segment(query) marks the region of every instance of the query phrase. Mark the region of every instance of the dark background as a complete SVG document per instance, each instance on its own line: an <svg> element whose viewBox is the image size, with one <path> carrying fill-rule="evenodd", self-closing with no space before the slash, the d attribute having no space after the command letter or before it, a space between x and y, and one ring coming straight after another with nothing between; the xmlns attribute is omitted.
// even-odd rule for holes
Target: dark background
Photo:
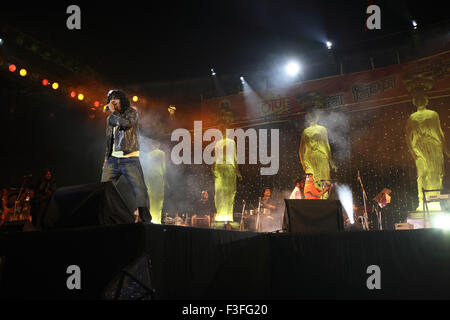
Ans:
<svg viewBox="0 0 450 320"><path fill-rule="evenodd" d="M66 25L66 7L75 3L67 1L27 4L3 3L0 15L0 21L13 26L85 64L92 66L96 71L120 85L152 81L190 79L208 74L212 66L219 73L245 72L250 69L266 69L277 59L286 56L304 56L324 47L327 40L332 41L337 49L348 52L384 45L382 39L391 34L411 30L411 20L415 19L421 27L449 20L443 1L380 1L362 0L340 1L272 1L268 0L222 1L195 0L191 1L149 2L131 1L107 2L78 1L81 11L81 30L67 30ZM371 3L381 7L381 30L366 30L365 23L367 18L366 9Z"/></svg>

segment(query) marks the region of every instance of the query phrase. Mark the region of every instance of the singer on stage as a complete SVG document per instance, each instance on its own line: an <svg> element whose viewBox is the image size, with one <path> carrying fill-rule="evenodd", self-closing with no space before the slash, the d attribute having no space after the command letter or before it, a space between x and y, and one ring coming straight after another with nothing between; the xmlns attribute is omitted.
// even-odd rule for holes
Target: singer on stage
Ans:
<svg viewBox="0 0 450 320"><path fill-rule="evenodd" d="M107 104L104 111L108 110L111 112L106 121L106 152L101 180L103 182L116 180L123 174L131 187L136 200L140 220L146 222L151 222L151 216L149 210L149 200L142 169L139 158L138 123L138 114L136 110L130 106L130 102L124 92L117 90L110 90L107 96Z"/></svg>

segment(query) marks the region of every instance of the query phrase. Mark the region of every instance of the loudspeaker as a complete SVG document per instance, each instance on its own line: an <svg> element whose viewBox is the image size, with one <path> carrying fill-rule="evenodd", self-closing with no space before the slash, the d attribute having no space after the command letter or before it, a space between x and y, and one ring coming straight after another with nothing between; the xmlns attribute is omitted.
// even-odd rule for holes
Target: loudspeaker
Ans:
<svg viewBox="0 0 450 320"><path fill-rule="evenodd" d="M308 232L331 232L344 230L342 208L341 204L339 200L295 200L285 199L286 210L283 224L283 228L289 232L305 233Z"/></svg>
<svg viewBox="0 0 450 320"><path fill-rule="evenodd" d="M134 212L136 209L136 202L133 194L131 188L125 178L122 175L117 181L101 182L101 183L81 185L59 188L53 194L43 220L43 226L45 229L58 227L72 227L119 224L124 223L133 223L135 220Z"/></svg>

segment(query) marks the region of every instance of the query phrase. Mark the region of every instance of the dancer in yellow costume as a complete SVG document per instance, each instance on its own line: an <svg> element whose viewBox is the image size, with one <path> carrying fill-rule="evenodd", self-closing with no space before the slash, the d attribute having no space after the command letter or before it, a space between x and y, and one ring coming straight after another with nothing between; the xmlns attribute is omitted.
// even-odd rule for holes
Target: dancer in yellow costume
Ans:
<svg viewBox="0 0 450 320"><path fill-rule="evenodd" d="M233 222L233 210L236 191L236 177L242 180L237 164L236 145L234 140L229 138L223 134L223 138L216 143L215 148L216 161L213 165L212 170L214 176L215 186L215 204L217 212L214 221L217 222ZM233 152L227 155L227 150L232 150ZM222 153L217 151L221 149Z"/></svg>
<svg viewBox="0 0 450 320"><path fill-rule="evenodd" d="M312 111L306 114L306 121L310 124L302 133L299 151L299 156L304 172L314 174L316 188L322 189L321 180L330 180L330 166L336 171L336 166L332 160L330 146L329 147L328 134L326 128L317 124L319 117L318 111ZM328 193L323 195L323 199L328 199Z"/></svg>
<svg viewBox="0 0 450 320"><path fill-rule="evenodd" d="M157 224L161 224L161 216L164 200L164 192L165 178L166 164L165 155L164 151L159 149L160 145L160 142L155 142L153 146L153 150L148 154L148 169L146 173L146 183L148 191L150 203L150 211L152 218L152 222Z"/></svg>
<svg viewBox="0 0 450 320"><path fill-rule="evenodd" d="M419 204L417 211L423 210L423 195L422 188L428 190L437 189L441 189L444 175L444 159L443 152L450 158L450 151L446 148L444 134L441 127L438 112L427 109L428 102L428 98L423 88L419 88L411 94L413 95L412 103L417 107L417 111L410 115L406 127L406 140L408 148L415 161L417 172L417 179ZM440 202L432 202L428 204L429 210L440 210Z"/></svg>

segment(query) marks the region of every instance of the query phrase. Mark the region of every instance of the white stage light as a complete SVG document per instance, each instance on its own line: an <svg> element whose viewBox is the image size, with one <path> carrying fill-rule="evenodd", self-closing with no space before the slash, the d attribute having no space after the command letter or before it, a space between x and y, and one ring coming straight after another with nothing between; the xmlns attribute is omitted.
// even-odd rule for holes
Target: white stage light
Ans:
<svg viewBox="0 0 450 320"><path fill-rule="evenodd" d="M438 228L449 230L450 228L450 216L447 214L442 214L434 218L433 225Z"/></svg>
<svg viewBox="0 0 450 320"><path fill-rule="evenodd" d="M331 49L333 44L329 41L326 42L327 49Z"/></svg>
<svg viewBox="0 0 450 320"><path fill-rule="evenodd" d="M243 76L241 76L240 79L243 84L245 81Z"/></svg>
<svg viewBox="0 0 450 320"><path fill-rule="evenodd" d="M214 75L212 76L216 75L216 74L213 68L211 68L211 75Z"/></svg>
<svg viewBox="0 0 450 320"><path fill-rule="evenodd" d="M412 23L414 29L417 29L417 24L415 20L413 20Z"/></svg>
<svg viewBox="0 0 450 320"><path fill-rule="evenodd" d="M288 75L292 76L296 76L299 72L300 71L300 67L298 63L296 62L291 62L287 64L285 69Z"/></svg>
<svg viewBox="0 0 450 320"><path fill-rule="evenodd" d="M4 41L1 37L0 40L0 45L3 45Z"/></svg>

